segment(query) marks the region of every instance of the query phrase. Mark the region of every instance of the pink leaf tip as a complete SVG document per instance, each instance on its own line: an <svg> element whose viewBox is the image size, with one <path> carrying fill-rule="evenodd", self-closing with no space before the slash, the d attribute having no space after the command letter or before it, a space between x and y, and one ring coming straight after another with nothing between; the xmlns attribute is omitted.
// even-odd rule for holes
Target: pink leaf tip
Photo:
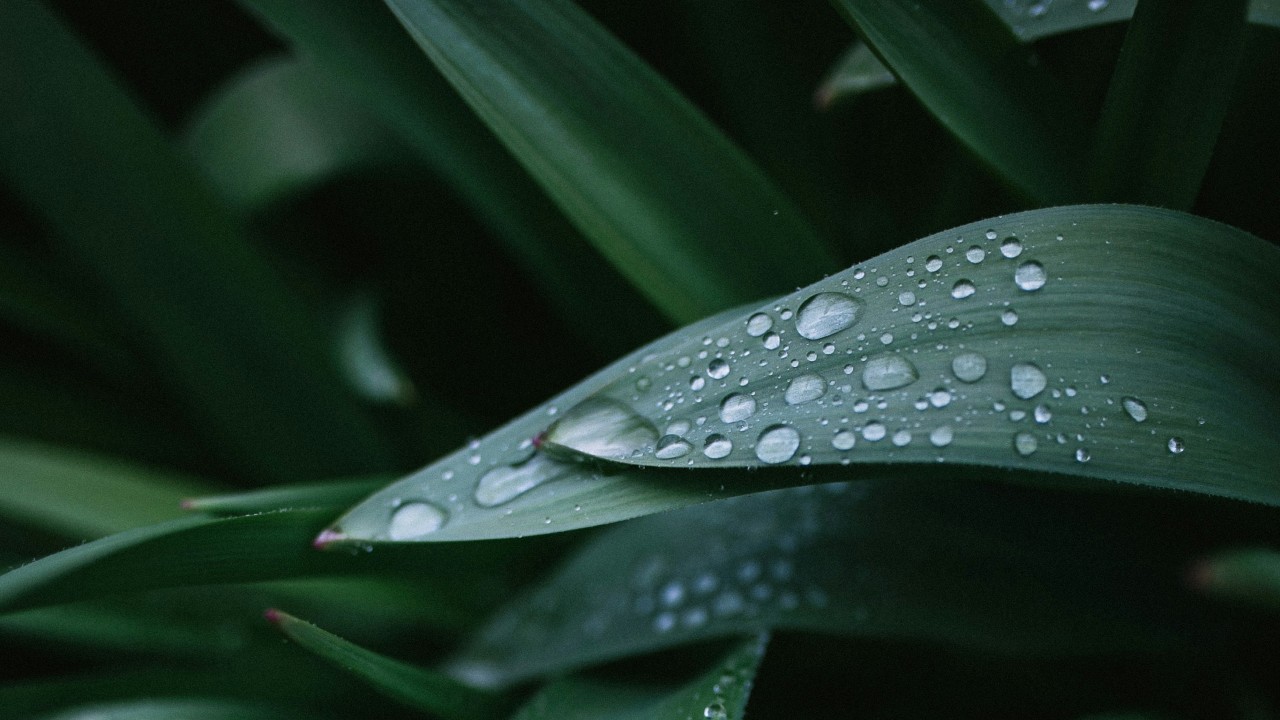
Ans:
<svg viewBox="0 0 1280 720"><path fill-rule="evenodd" d="M283 619L283 613L277 609L273 608L269 608L263 612L263 615L266 620L274 624L280 624Z"/></svg>
<svg viewBox="0 0 1280 720"><path fill-rule="evenodd" d="M313 542L313 546L318 549L325 549L329 544L343 540L347 537L342 532L330 529L326 529L319 534Z"/></svg>

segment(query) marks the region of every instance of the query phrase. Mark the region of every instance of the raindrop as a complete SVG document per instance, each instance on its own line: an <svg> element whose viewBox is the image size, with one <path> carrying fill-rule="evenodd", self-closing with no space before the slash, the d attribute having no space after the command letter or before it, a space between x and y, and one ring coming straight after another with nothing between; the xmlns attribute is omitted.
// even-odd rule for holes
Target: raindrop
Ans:
<svg viewBox="0 0 1280 720"><path fill-rule="evenodd" d="M774 425L764 430L758 438L755 449L757 457L763 462L774 464L785 462L793 457L800 445L800 433L790 426L782 425Z"/></svg>
<svg viewBox="0 0 1280 720"><path fill-rule="evenodd" d="M976 289L973 283L967 279L959 279L953 286L951 292L951 296L956 299L964 299L970 297L975 294Z"/></svg>
<svg viewBox="0 0 1280 720"><path fill-rule="evenodd" d="M725 397L721 403L719 413L721 420L726 423L735 423L749 418L756 412L757 406L756 400L751 395L740 393L734 393Z"/></svg>
<svg viewBox="0 0 1280 720"><path fill-rule="evenodd" d="M724 359L716 358L711 361L708 365L707 371L707 375L714 379L723 379L728 375L731 369L730 365Z"/></svg>
<svg viewBox="0 0 1280 720"><path fill-rule="evenodd" d="M1022 253L1023 249L1022 244L1018 238L1011 236L1003 241L1000 247L1000 251L1003 256L1010 259L1018 257Z"/></svg>
<svg viewBox="0 0 1280 720"><path fill-rule="evenodd" d="M1047 278L1044 268L1039 262L1033 261L1028 261L1021 264L1015 271L1015 281L1018 287L1025 291L1034 291L1043 287Z"/></svg>
<svg viewBox="0 0 1280 720"><path fill-rule="evenodd" d="M770 332L763 336L763 344L765 348L770 350L777 349L781 343L780 336L774 332Z"/></svg>
<svg viewBox="0 0 1280 720"><path fill-rule="evenodd" d="M1006 326L1014 326L1018 321L1019 317L1017 312L1012 309L1006 309L1001 316L1002 323Z"/></svg>
<svg viewBox="0 0 1280 720"><path fill-rule="evenodd" d="M1036 423L1043 424L1048 423L1052 418L1052 413L1049 407L1043 403L1035 407L1033 414Z"/></svg>
<svg viewBox="0 0 1280 720"><path fill-rule="evenodd" d="M862 430L862 434L865 440L872 442L878 441L884 438L887 433L885 426L881 422L873 421L864 426Z"/></svg>
<svg viewBox="0 0 1280 720"><path fill-rule="evenodd" d="M987 240L995 240L998 236L994 230L990 229L985 232L985 236Z"/></svg>
<svg viewBox="0 0 1280 720"><path fill-rule="evenodd" d="M717 701L710 704L705 707L703 713L703 717L707 720L727 720L728 713L723 703Z"/></svg>
<svg viewBox="0 0 1280 720"><path fill-rule="evenodd" d="M480 477L474 493L475 502L483 507L493 507L501 505L558 476L563 468L542 454L536 454L526 462L516 465L494 467Z"/></svg>
<svg viewBox="0 0 1280 720"><path fill-rule="evenodd" d="M668 434L658 440L655 452L655 456L659 459L667 460L682 457L687 454L692 450L692 445L682 437Z"/></svg>
<svg viewBox="0 0 1280 720"><path fill-rule="evenodd" d="M1029 399L1037 395L1044 390L1047 384L1047 379L1044 373L1036 365L1029 363L1017 363L1010 369L1011 389L1014 395L1021 399Z"/></svg>
<svg viewBox="0 0 1280 720"><path fill-rule="evenodd" d="M943 266L943 262L937 255L931 255L926 259L925 266L926 270L932 273L940 270Z"/></svg>
<svg viewBox="0 0 1280 720"><path fill-rule="evenodd" d="M392 515L387 532L390 540L397 541L409 541L428 535L438 530L445 524L447 517L445 511L430 503L422 501L412 501L400 505Z"/></svg>
<svg viewBox="0 0 1280 720"><path fill-rule="evenodd" d="M1148 410L1146 405L1139 399L1130 396L1122 398L1122 405L1128 415L1136 422L1144 422L1148 416Z"/></svg>
<svg viewBox="0 0 1280 720"><path fill-rule="evenodd" d="M1018 454L1024 457L1029 456L1035 452L1038 444L1036 439L1030 432L1018 432L1014 438L1014 447Z"/></svg>
<svg viewBox="0 0 1280 720"><path fill-rule="evenodd" d="M725 457L732 451L733 445L731 441L723 435L717 434L712 434L707 437L703 451L704 455L711 459L721 459Z"/></svg>
<svg viewBox="0 0 1280 720"><path fill-rule="evenodd" d="M872 391L883 391L896 389L909 385L918 379L919 375L915 366L907 359L899 355L888 355L874 358L868 361L864 367L862 375L862 382L865 388Z"/></svg>
<svg viewBox="0 0 1280 720"><path fill-rule="evenodd" d="M852 449L856 443L856 434L852 431L847 429L843 429L835 433L832 439L832 446L837 450L842 451Z"/></svg>
<svg viewBox="0 0 1280 720"><path fill-rule="evenodd" d="M843 293L831 292L823 292L808 298L799 308L795 320L797 332L806 339L815 340L827 337L853 326L860 318L865 304L860 300Z"/></svg>
<svg viewBox="0 0 1280 720"><path fill-rule="evenodd" d="M934 429L930 434L930 442L936 447L944 447L948 445L952 442L954 436L954 432L951 426L945 425Z"/></svg>
<svg viewBox="0 0 1280 720"><path fill-rule="evenodd" d="M1169 452L1175 454L1182 454L1185 450L1185 443L1181 437L1171 437L1168 442L1167 445Z"/></svg>
<svg viewBox="0 0 1280 720"><path fill-rule="evenodd" d="M972 352L967 352L956 356L952 362L952 370L957 379L967 383L973 383L982 379L987 371L987 360L983 355Z"/></svg>
<svg viewBox="0 0 1280 720"><path fill-rule="evenodd" d="M1074 455L1076 462L1085 463L1091 461L1091 455L1087 449L1083 448L1077 448Z"/></svg>
<svg viewBox="0 0 1280 720"><path fill-rule="evenodd" d="M986 253L984 249L978 246L972 246L966 251L965 256L968 261L973 264L981 263L985 259Z"/></svg>
<svg viewBox="0 0 1280 720"><path fill-rule="evenodd" d="M898 299L901 306L910 306L916 304L916 297L913 291L905 291L900 293Z"/></svg>
<svg viewBox="0 0 1280 720"><path fill-rule="evenodd" d="M895 446L900 447L906 446L911 442L912 438L911 432L905 429L897 430L892 437L891 441Z"/></svg>
<svg viewBox="0 0 1280 720"><path fill-rule="evenodd" d="M929 404L936 408L941 408L947 406L952 400L952 395L949 390L942 388L937 388L929 394L928 400Z"/></svg>
<svg viewBox="0 0 1280 720"><path fill-rule="evenodd" d="M545 438L546 443L562 446L586 455L614 459L626 457L635 451L654 443L658 437L656 428L646 419L626 405L615 400L601 397L588 399L569 410L546 431Z"/></svg>
<svg viewBox="0 0 1280 720"><path fill-rule="evenodd" d="M811 401L823 395L826 389L826 382L821 376L814 374L805 374L792 379L785 391L784 396L785 402L789 405L796 405Z"/></svg>
<svg viewBox="0 0 1280 720"><path fill-rule="evenodd" d="M763 313L756 313L749 318L746 325L747 334L752 337L759 337L771 329L773 322L771 315Z"/></svg>

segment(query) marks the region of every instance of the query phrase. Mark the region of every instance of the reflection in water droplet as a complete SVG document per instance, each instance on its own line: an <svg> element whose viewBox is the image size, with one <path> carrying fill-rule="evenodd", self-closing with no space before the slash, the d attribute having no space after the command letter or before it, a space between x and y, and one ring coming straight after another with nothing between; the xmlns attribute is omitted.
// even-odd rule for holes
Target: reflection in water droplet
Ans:
<svg viewBox="0 0 1280 720"><path fill-rule="evenodd" d="M1021 264L1015 271L1015 281L1018 287L1025 291L1034 291L1040 289L1045 285L1047 277L1043 266L1039 263L1035 261L1028 261Z"/></svg>
<svg viewBox="0 0 1280 720"><path fill-rule="evenodd" d="M586 455L612 459L625 458L635 451L652 444L657 440L657 430L649 421L624 404L613 399L600 397L587 399L569 410L546 431L545 442L564 447Z"/></svg>
<svg viewBox="0 0 1280 720"><path fill-rule="evenodd" d="M987 360L983 355L972 352L967 352L956 356L952 362L952 370L957 379L967 383L973 383L983 379L987 370Z"/></svg>
<svg viewBox="0 0 1280 720"><path fill-rule="evenodd" d="M1047 385L1047 379L1044 373L1036 365L1029 363L1017 363L1011 368L1010 379L1011 389L1014 395L1021 399L1029 399L1037 395L1044 390Z"/></svg>
<svg viewBox="0 0 1280 720"><path fill-rule="evenodd" d="M815 340L825 338L855 325L860 318L865 304L860 300L843 293L831 292L823 292L810 297L800 306L795 319L797 332L806 339Z"/></svg>
<svg viewBox="0 0 1280 720"><path fill-rule="evenodd" d="M678 435L668 434L659 439L656 446L655 455L658 459L673 459L681 457L689 453L692 449L692 444Z"/></svg>
<svg viewBox="0 0 1280 720"><path fill-rule="evenodd" d="M1024 457L1030 456L1036 451L1038 444L1036 439L1030 432L1018 432L1014 438L1014 447L1018 454Z"/></svg>
<svg viewBox="0 0 1280 720"><path fill-rule="evenodd" d="M966 251L965 256L968 261L973 264L981 263L985 259L986 253L984 249L978 246L972 246Z"/></svg>
<svg viewBox="0 0 1280 720"><path fill-rule="evenodd" d="M847 429L843 429L835 433L832 439L832 446L837 450L842 451L852 449L856 443L856 437L855 433Z"/></svg>
<svg viewBox="0 0 1280 720"><path fill-rule="evenodd" d="M1122 398L1122 405L1127 414L1136 422L1144 422L1148 416L1148 410L1146 405L1139 399L1130 396Z"/></svg>
<svg viewBox="0 0 1280 720"><path fill-rule="evenodd" d="M558 476L565 468L542 454L536 454L527 461L517 465L494 467L480 477L474 493L475 502L483 507L494 507L508 502L522 494Z"/></svg>
<svg viewBox="0 0 1280 720"><path fill-rule="evenodd" d="M1075 452L1075 460L1081 463L1085 463L1091 461L1091 454L1086 448L1078 448Z"/></svg>
<svg viewBox="0 0 1280 720"><path fill-rule="evenodd" d="M791 459L799 448L800 440L800 433L790 426L782 425L774 425L764 430L756 441L756 455L761 461L772 464L781 463Z"/></svg>
<svg viewBox="0 0 1280 720"><path fill-rule="evenodd" d="M711 459L721 459L727 456L733 450L733 445L731 441L723 435L717 434L712 434L707 437L705 443L703 452L705 456Z"/></svg>
<svg viewBox="0 0 1280 720"><path fill-rule="evenodd" d="M953 286L951 292L951 296L956 299L964 299L970 297L975 294L976 289L973 283L967 279L959 279Z"/></svg>
<svg viewBox="0 0 1280 720"><path fill-rule="evenodd" d="M907 386L914 382L919 376L917 369L909 360L899 355L888 355L870 359L864 367L862 375L862 382L865 388L872 391L880 391L891 390Z"/></svg>
<svg viewBox="0 0 1280 720"><path fill-rule="evenodd" d="M756 412L757 406L755 399L750 395L742 393L734 393L725 397L721 403L719 413L721 420L726 423L734 423L747 419Z"/></svg>
<svg viewBox="0 0 1280 720"><path fill-rule="evenodd" d="M954 432L951 426L945 425L934 429L930 434L930 442L936 447L944 447L948 445L952 442L954 436Z"/></svg>
<svg viewBox="0 0 1280 720"><path fill-rule="evenodd" d="M387 531L389 539L395 541L410 541L430 534L438 530L445 524L447 517L445 511L428 502L420 501L402 503L393 513Z"/></svg>
<svg viewBox="0 0 1280 720"><path fill-rule="evenodd" d="M1000 247L1000 251L1003 256L1010 259L1015 258L1021 254L1023 249L1022 243L1015 237L1011 236L1003 241Z"/></svg>
<svg viewBox="0 0 1280 720"><path fill-rule="evenodd" d="M1185 450L1185 443L1180 437L1171 437L1168 442L1167 445L1169 452L1175 454L1182 454Z"/></svg>
<svg viewBox="0 0 1280 720"><path fill-rule="evenodd" d="M729 364L724 360L720 358L715 358L708 364L707 375L714 379L723 379L728 375L731 369Z"/></svg>
<svg viewBox="0 0 1280 720"><path fill-rule="evenodd" d="M759 337L772 328L773 321L771 316L765 313L756 313L749 318L746 325L747 334L752 337Z"/></svg>
<svg viewBox="0 0 1280 720"><path fill-rule="evenodd" d="M926 270L932 273L940 270L943 266L943 262L937 255L931 255L926 259L925 266Z"/></svg>
<svg viewBox="0 0 1280 720"><path fill-rule="evenodd" d="M1006 326L1014 326L1018 321L1019 317L1017 312L1012 309L1006 309L1001 316L1002 323Z"/></svg>
<svg viewBox="0 0 1280 720"><path fill-rule="evenodd" d="M785 402L789 405L796 405L811 401L820 397L826 392L826 382L821 376L814 374L805 374L792 379L785 391L784 396Z"/></svg>
<svg viewBox="0 0 1280 720"><path fill-rule="evenodd" d="M877 421L873 421L864 426L862 430L862 434L865 440L873 442L879 441L885 437L887 433L885 426L881 423Z"/></svg>

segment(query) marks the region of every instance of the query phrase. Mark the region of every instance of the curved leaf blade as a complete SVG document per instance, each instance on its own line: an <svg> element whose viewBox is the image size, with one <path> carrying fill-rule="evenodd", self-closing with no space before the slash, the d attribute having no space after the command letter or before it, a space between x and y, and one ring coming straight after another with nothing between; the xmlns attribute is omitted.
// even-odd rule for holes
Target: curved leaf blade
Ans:
<svg viewBox="0 0 1280 720"><path fill-rule="evenodd" d="M806 222L760 171L679 94L572 3L563 0L535 3L509 1L387 0L391 8L445 76L594 245L670 316L688 321L768 293L781 291L831 268L834 262Z"/></svg>
<svg viewBox="0 0 1280 720"><path fill-rule="evenodd" d="M181 501L181 507L186 510L219 515L242 515L300 508L320 508L337 510L346 507L386 485L387 478L359 478L357 479L275 486L235 493L189 497Z"/></svg>
<svg viewBox="0 0 1280 720"><path fill-rule="evenodd" d="M819 108L826 109L842 100L896 84L897 80L891 71L881 63L868 46L861 42L855 41L849 49L834 65L815 93L815 102Z"/></svg>
<svg viewBox="0 0 1280 720"><path fill-rule="evenodd" d="M48 715L41 715L39 720L174 720L178 718L182 720L288 720L308 716L300 712L286 712L270 705L246 702L229 699L181 698L167 698L124 701L86 705Z"/></svg>

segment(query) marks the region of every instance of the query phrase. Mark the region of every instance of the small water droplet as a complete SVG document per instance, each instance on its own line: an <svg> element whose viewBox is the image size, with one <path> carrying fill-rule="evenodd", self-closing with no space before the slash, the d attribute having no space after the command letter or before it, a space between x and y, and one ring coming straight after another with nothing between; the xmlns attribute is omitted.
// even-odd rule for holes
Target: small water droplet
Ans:
<svg viewBox="0 0 1280 720"><path fill-rule="evenodd" d="M707 375L714 379L723 379L728 375L731 369L730 365L724 360L720 358L715 358L708 364Z"/></svg>
<svg viewBox="0 0 1280 720"><path fill-rule="evenodd" d="M698 391L703 389L705 385L705 379L700 376L692 376L688 384L693 391Z"/></svg>
<svg viewBox="0 0 1280 720"><path fill-rule="evenodd" d="M876 279L875 284L879 287L883 287L887 286L888 282L889 282L887 277L881 276Z"/></svg>
<svg viewBox="0 0 1280 720"><path fill-rule="evenodd" d="M1168 442L1167 445L1169 452L1173 454L1182 454L1185 450L1185 443L1181 437L1171 437Z"/></svg>
<svg viewBox="0 0 1280 720"><path fill-rule="evenodd" d="M1044 286L1047 278L1045 270L1039 262L1033 261L1027 261L1018 266L1014 275L1016 286L1025 291L1036 291Z"/></svg>
<svg viewBox="0 0 1280 720"><path fill-rule="evenodd" d="M750 395L743 393L734 393L725 397L721 403L719 413L721 420L726 423L733 423L742 421L750 417L756 412L757 406L756 400Z"/></svg>
<svg viewBox="0 0 1280 720"><path fill-rule="evenodd" d="M717 434L711 434L706 439L703 452L705 456L711 459L721 459L727 456L732 451L733 445L731 441L723 435Z"/></svg>
<svg viewBox="0 0 1280 720"><path fill-rule="evenodd" d="M953 286L951 292L951 296L956 299L964 299L970 297L976 293L976 288L970 280L966 279L959 279Z"/></svg>
<svg viewBox="0 0 1280 720"><path fill-rule="evenodd" d="M805 374L792 379L784 393L784 400L789 405L797 405L817 399L825 393L826 387L826 382L821 376L814 374Z"/></svg>
<svg viewBox="0 0 1280 720"><path fill-rule="evenodd" d="M481 507L493 507L501 505L558 476L565 468L542 454L537 454L521 464L494 467L481 476L474 492L474 499Z"/></svg>
<svg viewBox="0 0 1280 720"><path fill-rule="evenodd" d="M986 253L984 249L978 246L972 246L966 251L965 256L968 261L973 264L981 263L985 259Z"/></svg>
<svg viewBox="0 0 1280 720"><path fill-rule="evenodd" d="M899 294L899 303L903 306L910 306L916 304L916 297L914 292L909 291L905 291Z"/></svg>
<svg viewBox="0 0 1280 720"><path fill-rule="evenodd" d="M1146 405L1140 400L1134 397L1129 396L1122 398L1122 405L1127 414L1136 422L1144 422L1148 416L1148 410Z"/></svg>
<svg viewBox="0 0 1280 720"><path fill-rule="evenodd" d="M912 433L905 429L900 429L894 433L891 440L892 444L898 447L903 447L909 444L912 439Z"/></svg>
<svg viewBox="0 0 1280 720"><path fill-rule="evenodd" d="M668 434L659 439L656 446L655 457L666 460L682 457L687 454L692 450L692 444L678 435Z"/></svg>
<svg viewBox="0 0 1280 720"><path fill-rule="evenodd" d="M1074 455L1076 461L1080 463L1088 463L1091 459L1091 454L1086 448L1077 448Z"/></svg>
<svg viewBox="0 0 1280 720"><path fill-rule="evenodd" d="M1012 326L1016 324L1019 318L1018 314L1015 310L1010 308L1002 312L1001 319L1002 323L1006 326Z"/></svg>
<svg viewBox="0 0 1280 720"><path fill-rule="evenodd" d="M973 383L982 379L987 371L987 360L983 355L973 352L958 354L952 361L952 373L960 380L967 383Z"/></svg>
<svg viewBox="0 0 1280 720"><path fill-rule="evenodd" d="M832 446L837 450L845 451L853 448L856 443L856 434L850 430L843 429L835 433L832 439Z"/></svg>
<svg viewBox="0 0 1280 720"><path fill-rule="evenodd" d="M929 404L936 408L946 407L952 400L952 395L950 391L945 388L937 388L929 394L928 399Z"/></svg>
<svg viewBox="0 0 1280 720"><path fill-rule="evenodd" d="M660 598L662 603L665 607L672 608L681 604L685 597L685 589L682 583L678 581L673 581L665 585L660 592Z"/></svg>
<svg viewBox="0 0 1280 720"><path fill-rule="evenodd" d="M1097 12L1104 10L1109 4L1109 0L1088 0L1087 6L1090 11Z"/></svg>
<svg viewBox="0 0 1280 720"><path fill-rule="evenodd" d="M859 321L865 305L862 301L843 293L831 292L823 292L810 297L800 307L796 316L796 331L803 337L810 340L818 340L850 328Z"/></svg>
<svg viewBox="0 0 1280 720"><path fill-rule="evenodd" d="M931 255L926 259L925 266L926 270L932 273L937 272L943 267L943 261L937 255Z"/></svg>
<svg viewBox="0 0 1280 720"><path fill-rule="evenodd" d="M668 611L662 613L655 617L653 627L659 633L664 633L668 632L674 628L676 624L676 617L674 613Z"/></svg>
<svg viewBox="0 0 1280 720"><path fill-rule="evenodd" d="M652 386L652 382L648 377L642 376L635 381L635 387L637 391L642 393L648 390Z"/></svg>
<svg viewBox="0 0 1280 720"><path fill-rule="evenodd" d="M773 320L771 316L765 313L756 313L749 318L746 324L746 330L749 336L754 337L759 337L772 328Z"/></svg>
<svg viewBox="0 0 1280 720"><path fill-rule="evenodd" d="M727 720L728 713L723 703L717 701L710 704L705 707L703 713L703 717L707 720Z"/></svg>
<svg viewBox="0 0 1280 720"><path fill-rule="evenodd" d="M1022 253L1023 249L1022 244L1018 238L1011 236L1003 241L1000 247L1000 251L1003 256L1010 259L1018 257Z"/></svg>
<svg viewBox="0 0 1280 720"><path fill-rule="evenodd" d="M952 427L948 425L944 425L936 428L930 433L930 442L936 447L944 447L950 444L953 440L954 434Z"/></svg>
<svg viewBox="0 0 1280 720"><path fill-rule="evenodd" d="M761 461L772 464L785 462L793 457L800 445L800 433L790 426L782 425L774 425L764 430L757 439L755 451L757 456Z"/></svg>
<svg viewBox="0 0 1280 720"><path fill-rule="evenodd" d="M780 336L774 332L769 332L763 336L763 344L766 349L773 350L778 348L781 343Z"/></svg>
<svg viewBox="0 0 1280 720"><path fill-rule="evenodd" d="M987 240L995 240L998 236L996 232L992 229L988 229L984 235Z"/></svg>
<svg viewBox="0 0 1280 720"><path fill-rule="evenodd" d="M1049 407L1043 403L1035 407L1033 414L1034 419L1036 423L1043 424L1050 422L1052 418L1052 413Z"/></svg>
<svg viewBox="0 0 1280 720"><path fill-rule="evenodd" d="M883 391L896 389L907 386L916 381L919 377L918 370L910 361L899 355L887 355L870 359L864 367L862 375L862 382L865 388L872 391Z"/></svg>
<svg viewBox="0 0 1280 720"><path fill-rule="evenodd" d="M657 431L653 424L626 405L613 399L600 397L587 399L568 411L548 429L545 435L546 443L555 444L591 456L614 459L625 458L635 451L654 443L658 437Z"/></svg>
<svg viewBox="0 0 1280 720"><path fill-rule="evenodd" d="M875 442L883 439L886 435L887 431L884 425L876 420L865 425L862 430L862 435L866 441Z"/></svg>
<svg viewBox="0 0 1280 720"><path fill-rule="evenodd" d="M387 531L389 539L396 541L408 541L423 537L437 531L445 524L447 517L445 511L430 503L423 501L411 501L402 504L394 510Z"/></svg>
<svg viewBox="0 0 1280 720"><path fill-rule="evenodd" d="M1018 363L1011 367L1010 378L1010 384L1013 394L1021 399L1029 399L1037 395L1044 390L1047 385L1047 378L1037 365L1030 363Z"/></svg>
<svg viewBox="0 0 1280 720"><path fill-rule="evenodd" d="M1036 451L1038 444L1036 439L1030 432L1019 432L1014 437L1014 447L1018 454L1024 457L1030 456Z"/></svg>

